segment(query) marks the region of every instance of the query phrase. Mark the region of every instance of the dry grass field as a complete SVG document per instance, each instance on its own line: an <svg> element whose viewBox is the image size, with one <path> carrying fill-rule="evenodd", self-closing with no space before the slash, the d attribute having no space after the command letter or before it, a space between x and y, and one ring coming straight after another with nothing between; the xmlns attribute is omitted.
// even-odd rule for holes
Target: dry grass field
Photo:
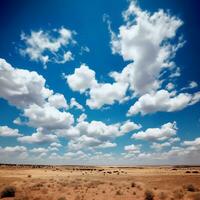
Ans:
<svg viewBox="0 0 200 200"><path fill-rule="evenodd" d="M92 167L70 166L55 167L47 166L12 166L0 165L0 185L1 199L8 200L153 200L168 200L184 199L191 200L200 200L200 167L195 167L180 166L172 167L168 166L146 167L102 167Z"/></svg>

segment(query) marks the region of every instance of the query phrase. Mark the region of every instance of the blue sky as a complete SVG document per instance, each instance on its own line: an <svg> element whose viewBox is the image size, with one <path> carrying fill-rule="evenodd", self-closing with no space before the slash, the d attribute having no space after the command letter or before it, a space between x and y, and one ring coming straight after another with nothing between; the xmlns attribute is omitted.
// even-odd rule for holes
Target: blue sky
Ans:
<svg viewBox="0 0 200 200"><path fill-rule="evenodd" d="M0 161L6 163L79 164L111 164L116 165L157 164L198 164L200 139L199 135L200 123L199 58L198 54L200 50L198 1L191 1L153 1L143 0L133 1L72 1L58 1L40 2L19 0L21 1L1 1L0 16L0 80Z"/></svg>

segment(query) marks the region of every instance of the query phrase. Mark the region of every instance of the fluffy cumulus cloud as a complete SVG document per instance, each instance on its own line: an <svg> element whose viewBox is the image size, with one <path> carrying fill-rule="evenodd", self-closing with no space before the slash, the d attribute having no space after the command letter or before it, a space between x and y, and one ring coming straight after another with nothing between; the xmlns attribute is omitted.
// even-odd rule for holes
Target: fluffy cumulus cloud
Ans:
<svg viewBox="0 0 200 200"><path fill-rule="evenodd" d="M27 158L28 154L28 149L24 146L11 146L1 147L0 145L0 152L1 162L8 163L17 163L21 162Z"/></svg>
<svg viewBox="0 0 200 200"><path fill-rule="evenodd" d="M114 84L107 83L101 84L103 83L96 85L96 87L92 87L90 91L89 90L90 99L87 100L86 103L91 109L98 109L105 105L111 105L117 102L123 101L124 97L125 97L128 85L127 84L119 83L112 83Z"/></svg>
<svg viewBox="0 0 200 200"><path fill-rule="evenodd" d="M35 148L29 150L31 151L29 152L37 154L46 153L48 152L48 149L40 147L39 148Z"/></svg>
<svg viewBox="0 0 200 200"><path fill-rule="evenodd" d="M38 105L42 105L48 97L52 94L52 91L45 87L46 81L43 77L36 72L32 72L27 70L15 68L13 67L3 59L0 59L0 97L5 99L11 104L19 108L23 108L28 106L34 103Z"/></svg>
<svg viewBox="0 0 200 200"><path fill-rule="evenodd" d="M132 145L128 145L124 147L124 150L130 153L131 153L135 154L140 153L141 145L137 145L131 144Z"/></svg>
<svg viewBox="0 0 200 200"><path fill-rule="evenodd" d="M184 90L197 88L198 84L194 81L189 82L188 86L178 90L179 86L176 81L181 74L181 69L172 61L178 49L182 47L184 42L177 32L183 23L180 19L162 10L152 13L143 10L138 7L136 1L131 1L128 9L123 13L124 23L119 28L118 33L114 33L111 29L111 25L109 21L109 29L111 36L111 44L112 53L121 55L124 61L130 62L120 72L110 70L108 82L97 81L95 70L83 63L71 73L63 76L71 90L85 96L87 106L83 108L82 102L72 96L68 97L49 89L43 76L34 71L13 67L5 59L0 59L0 98L7 100L9 104L17 107L20 113L12 122L19 126L24 125L35 129L32 134L22 134L16 129L6 126L0 126L0 137L16 137L17 145L0 147L1 162L13 162L35 162L47 163L51 162L77 164L88 163L95 164L99 163L124 164L148 164L181 161L195 162L199 156L200 137L193 140L183 141L177 136L178 129L175 122L169 122L158 127L142 130L142 125L126 119L117 123L105 123L104 121L96 120L87 115L92 113L92 117L94 112L87 109L100 109L105 106L110 106L116 103L121 104L134 98L134 104L128 109L127 117L139 114L144 115L157 112L172 112L181 110L200 101L200 92L193 90L192 94ZM19 52L33 61L40 62L46 67L49 62L62 64L75 58L69 47L75 44L74 38L75 32L62 27L51 32L46 32L42 30L36 31L31 31L30 35L24 33L20 36L25 45ZM122 153L102 153L122 145L123 141L119 146L119 138L130 132L136 144L125 145ZM90 52L88 48L82 47L80 54L84 52ZM80 116L76 115L75 109L81 110ZM146 141L149 148L144 148L142 143ZM19 145L31 145L31 148Z"/></svg>
<svg viewBox="0 0 200 200"><path fill-rule="evenodd" d="M105 105L111 105L115 103L116 102L121 102L124 100L128 86L128 84L126 83L121 83L115 82L111 84L112 83L99 83L96 79L95 75L95 71L92 70L87 66L83 64L78 68L76 68L73 74L65 76L65 77L70 88L74 91L78 91L81 93L88 91L86 94L88 94L90 98L86 100L86 104L92 109L98 109L104 106Z"/></svg>
<svg viewBox="0 0 200 200"><path fill-rule="evenodd" d="M21 134L20 134L18 129L13 129L7 126L0 126L0 136L5 137L18 137L23 135Z"/></svg>
<svg viewBox="0 0 200 200"><path fill-rule="evenodd" d="M68 107L67 101L66 100L64 96L64 95L57 93L55 94L50 96L48 99L49 104L54 107L60 109L58 108L63 108L67 109Z"/></svg>
<svg viewBox="0 0 200 200"><path fill-rule="evenodd" d="M18 138L17 140L22 143L49 143L57 141L57 136L53 134L49 134L45 132L46 131L42 129L44 128L38 128L36 132L31 135L23 136Z"/></svg>
<svg viewBox="0 0 200 200"><path fill-rule="evenodd" d="M80 67L75 69L74 74L65 76L65 77L70 88L74 91L79 91L81 93L85 92L86 90L91 88L97 84L95 77L95 71L91 70L89 67L84 64L83 63Z"/></svg>
<svg viewBox="0 0 200 200"><path fill-rule="evenodd" d="M46 66L47 62L64 63L73 59L72 51L68 50L68 46L75 43L75 41L73 38L74 32L70 30L63 27L62 27L58 29L55 29L51 32L46 32L42 30L36 31L31 31L30 35L23 33L21 35L21 40L24 41L24 48L20 49L20 53L25 56L27 56L33 61L42 62L46 68Z"/></svg>
<svg viewBox="0 0 200 200"><path fill-rule="evenodd" d="M124 19L126 24L119 27L119 34L112 33L111 45L113 53L118 53L122 56L124 60L133 61L133 62L125 67L121 73L114 73L116 80L121 81L123 80L128 82L130 84L130 88L133 90L136 95L141 95L145 93L155 91L160 87L161 83L160 79L160 73L165 69L174 67L172 59L175 54L177 49L182 46L182 43L178 43L177 45L172 45L170 40L174 38L178 29L183 23L180 19L170 15L161 10L152 14L146 11L141 10L137 5L135 1L132 1L129 6L129 7L124 13Z"/></svg>
<svg viewBox="0 0 200 200"><path fill-rule="evenodd" d="M106 105L112 105L116 102L122 103L134 97L139 97L139 100L128 110L128 115L133 115L139 113L145 114L160 111L170 112L180 110L199 101L199 94L198 92L194 94L182 93L176 94L176 91L172 91L176 85L170 82L166 83L166 89L168 90L161 89L163 81L167 81L167 77L163 78L162 74L167 71L171 81L175 77L180 76L180 68L177 67L173 61L176 51L185 43L179 38L177 38L177 31L183 22L179 19L162 10L152 13L140 9L137 5L135 1L132 0L128 8L123 14L125 24L120 26L118 35L109 28L111 35L111 47L113 53L119 53L125 61L132 61L120 72L113 71L108 74L113 79L113 83L99 83L96 79L94 70L92 70L84 64L75 69L74 73L64 77L66 77L69 87L74 91L78 91L81 93L85 93L88 97L86 104L92 109L99 109ZM197 83L192 81L189 86L189 88L197 87ZM132 95L127 97L127 91L131 91Z"/></svg>
<svg viewBox="0 0 200 200"><path fill-rule="evenodd" d="M158 91L150 94L146 94L140 97L136 103L132 106L130 108L128 112L128 116L134 115L140 113L143 115L160 111L167 112L171 112L181 110L188 106L192 105L200 101L200 92L197 92L193 94L185 93L180 93L177 95L173 93L171 93L165 90L160 90Z"/></svg>
<svg viewBox="0 0 200 200"><path fill-rule="evenodd" d="M140 131L132 135L132 138L135 139L141 140L156 141L163 141L175 136L176 136L177 130L176 122L170 123L170 122L161 126L161 128L149 128L145 131Z"/></svg>
<svg viewBox="0 0 200 200"><path fill-rule="evenodd" d="M111 142L116 138L122 136L127 133L134 130L138 129L142 126L134 123L135 122L128 121L123 123L113 124L108 125L100 121L93 121L89 122L82 120L76 126L64 132L63 135L61 134L58 136L64 136L72 138L68 144L69 149L74 150L88 148L92 149L93 148L109 148L114 147L118 144Z"/></svg>
<svg viewBox="0 0 200 200"><path fill-rule="evenodd" d="M28 122L27 123L28 125L36 128L38 127L42 127L50 130L63 129L68 128L73 124L74 120L74 119L73 115L68 112L62 112L55 108L56 107L50 106L48 103L42 106L39 106L35 104L32 105L25 109L23 115L28 118Z"/></svg>
<svg viewBox="0 0 200 200"><path fill-rule="evenodd" d="M137 123L132 122L129 120L127 121L123 124L121 125L120 130L120 131L122 134L127 133L131 131L137 130L141 128L142 126L139 124L135 124Z"/></svg>
<svg viewBox="0 0 200 200"><path fill-rule="evenodd" d="M151 146L151 148L157 150L155 151L160 151L164 148L173 146L171 145L180 141L180 138L176 137L175 138L171 138L167 141L162 143L153 142Z"/></svg>
<svg viewBox="0 0 200 200"><path fill-rule="evenodd" d="M200 149L200 138L199 137L197 138L193 139L195 140L189 141L184 141L183 144L184 146L193 147L191 148L196 148Z"/></svg>

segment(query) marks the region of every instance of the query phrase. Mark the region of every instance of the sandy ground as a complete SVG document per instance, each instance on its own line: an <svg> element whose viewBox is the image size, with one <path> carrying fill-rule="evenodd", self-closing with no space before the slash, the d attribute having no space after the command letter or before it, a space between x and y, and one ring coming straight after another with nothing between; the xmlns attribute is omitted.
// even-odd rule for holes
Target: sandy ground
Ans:
<svg viewBox="0 0 200 200"><path fill-rule="evenodd" d="M106 167L50 167L34 168L30 167L0 166L0 191L2 191L8 186L14 186L16 189L15 197L7 198L2 199L27 200L146 200L150 200L153 198L147 198L146 191L150 191L154 200L162 200L166 199L175 200L175 199L200 200L200 168L198 167L158 167L140 167L128 168Z"/></svg>

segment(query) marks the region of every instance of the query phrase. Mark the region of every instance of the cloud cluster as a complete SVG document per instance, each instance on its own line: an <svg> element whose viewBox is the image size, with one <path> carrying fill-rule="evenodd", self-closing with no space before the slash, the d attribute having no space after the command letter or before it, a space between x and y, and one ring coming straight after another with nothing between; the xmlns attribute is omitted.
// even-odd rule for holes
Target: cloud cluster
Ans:
<svg viewBox="0 0 200 200"><path fill-rule="evenodd" d="M70 88L74 91L79 91L80 93L84 93L88 94L90 98L86 100L86 104L92 109L98 109L104 106L105 105L111 105L115 103L116 101L120 102L123 101L124 97L125 97L128 86L128 84L124 83L99 83L96 79L95 75L95 71L94 71L84 64L83 64L78 68L76 68L73 74L65 76L65 77Z"/></svg>
<svg viewBox="0 0 200 200"><path fill-rule="evenodd" d="M38 128L36 132L31 135L23 136L18 138L17 140L22 143L36 143L40 144L44 143L48 143L57 141L57 136L53 134L46 133L44 129L42 128Z"/></svg>
<svg viewBox="0 0 200 200"><path fill-rule="evenodd" d="M129 163L135 161L138 165L140 160L153 162L183 159L190 161L199 158L199 151L200 137L190 141L181 141L177 134L178 129L175 122L169 122L162 125L158 128L149 128L133 133L131 138L138 141L148 141L150 151L145 152L140 144L124 145L124 151L120 156L113 153L101 153L107 148L115 148L118 144L116 139L136 130L140 130L143 126L126 119L122 122L110 124L100 121L87 119L87 110L72 96L68 102L64 95L50 90L46 84L45 78L36 72L12 67L5 59L0 59L0 98L7 100L9 104L15 106L22 112L13 122L18 125L26 125L36 130L30 135L22 135L17 129L13 129L7 126L0 126L0 137L16 137L16 141L23 145L30 144L40 146L30 149L21 145L0 147L1 161L10 162L10 158L14 157L14 163L18 159L31 162L35 159L45 163L47 158L61 163L67 161L94 163L113 162ZM109 29L111 36L110 46L113 54L120 54L124 61L130 61L120 72L112 71L108 74L112 81L104 82L97 80L95 71L85 64L81 64L73 73L64 76L70 89L86 96L86 104L91 109L100 109L106 105L112 106L116 102L120 104L134 98L134 103L127 112L127 117L139 114L144 115L159 112L172 112L181 110L200 101L200 92L188 93L183 91L196 88L198 84L194 81L189 82L189 85L178 90L175 79L181 75L180 68L176 66L173 60L178 49L184 45L183 39L176 33L183 23L180 19L162 10L152 13L142 10L137 6L136 1L131 1L127 10L123 13L124 23L119 28L119 33L114 33L111 29L111 22L109 22ZM47 63L52 62L60 64L73 60L74 56L68 47L76 43L74 39L75 32L62 27L51 32L42 31L32 31L30 35L22 34L21 38L26 46L19 51L23 55L27 56L33 61L40 62L46 67ZM76 109L82 112L79 117L72 113ZM81 53L91 51L86 47L81 47ZM61 145L62 140L67 141L67 147ZM48 148L40 147L45 143L49 144ZM60 148L68 151L61 154Z"/></svg>
<svg viewBox="0 0 200 200"><path fill-rule="evenodd" d="M96 148L109 148L114 147L118 144L111 142L111 141L115 139L117 137L123 136L123 135L132 131L137 130L141 128L141 125L139 125L133 122L129 121L122 123L108 125L100 121L93 121L89 122L85 121L80 121L76 126L70 129L66 132L66 136L69 136L69 133L71 133L70 137L74 137L73 138L68 144L69 149L72 150L77 150L87 148L91 148L89 149ZM71 134L74 133L74 136Z"/></svg>
<svg viewBox="0 0 200 200"><path fill-rule="evenodd" d="M176 122L170 123L170 122L161 126L161 128L149 128L145 131L140 131L134 134L133 134L131 138L137 139L140 140L157 141L163 141L175 136L176 136L177 129Z"/></svg>
<svg viewBox="0 0 200 200"><path fill-rule="evenodd" d="M200 101L200 92L197 92L193 94L185 93L180 93L177 95L173 93L171 93L165 90L160 90L158 91L150 94L146 94L140 97L136 103L132 106L130 108L128 112L128 116L134 115L140 113L143 115L160 111L167 112L172 112L184 109L186 107L194 104Z"/></svg>
<svg viewBox="0 0 200 200"><path fill-rule="evenodd" d="M23 111L22 115L25 120L26 121L22 121L20 117L13 121L17 124L25 124L38 129L36 133L31 136L24 136L17 139L20 141L27 141L32 140L35 142L43 142L49 140L53 140L52 137L48 137L48 134L52 135L52 131L62 129L68 129L74 122L74 116L65 110L69 107L65 98L62 94L56 93L46 87L46 80L40 75L36 72L15 68L13 67L3 59L0 59L0 97L6 100L11 104ZM4 135L12 131L4 127ZM15 136L17 133L15 130ZM14 134L14 131L11 133Z"/></svg>
<svg viewBox="0 0 200 200"><path fill-rule="evenodd" d="M50 32L44 32L43 30L35 31L31 31L30 35L23 33L21 35L21 40L25 42L24 43L25 47L22 49L20 49L20 53L25 56L28 56L32 61L41 62L42 62L45 68L48 62L63 63L70 61L74 59L71 51L67 50L68 46L73 44L76 43L73 37L75 33L72 31L63 27L62 27L58 29L54 29L52 33Z"/></svg>
<svg viewBox="0 0 200 200"><path fill-rule="evenodd" d="M0 136L5 137L18 137L23 135L19 133L19 130L10 128L11 127L5 126L0 126Z"/></svg>
<svg viewBox="0 0 200 200"><path fill-rule="evenodd" d="M119 27L119 34L117 35L111 31L112 38L111 43L112 52L122 55L123 59L127 61L133 61L125 67L121 73L115 73L114 76L117 81L124 81L129 83L132 91L137 95L142 95L149 92L156 91L160 87L161 83L160 78L160 74L163 70L171 68L174 66L172 60L178 48L182 46L182 43L179 41L177 45L173 45L170 40L174 38L178 29L183 23L181 20L164 12L162 9L152 14L146 11L141 10L137 5L135 1L132 1L129 6L127 10L123 13L124 19L126 24Z"/></svg>
<svg viewBox="0 0 200 200"><path fill-rule="evenodd" d="M46 81L43 77L36 72L31 72L27 70L15 68L13 67L3 59L0 58L0 86L1 84L0 91L0 97L5 99L11 104L19 108L22 108L27 107L32 104L42 105L48 97L52 95L52 91L45 87Z"/></svg>
<svg viewBox="0 0 200 200"><path fill-rule="evenodd" d="M139 97L135 104L130 107L127 114L129 116L139 113L146 114L160 111L171 112L180 110L199 101L199 92L194 94L184 93L177 94L177 91L171 91L176 88L172 82L168 82L166 85L167 90L161 88L164 81L168 81L167 78L171 80L180 75L180 70L173 61L173 59L178 49L182 47L184 43L181 38L177 38L177 30L182 26L183 22L179 19L162 10L152 13L140 9L137 5L135 1L132 0L128 8L123 14L125 24L119 27L119 33L117 34L112 31L109 24L109 28L111 35L111 44L112 52L120 54L125 61L132 61L120 72L113 71L108 74L113 79L113 83L100 83L96 80L95 71L84 64L75 69L74 73L65 77L70 88L74 91L78 91L81 93L85 93L88 98L85 103L92 109L99 109L106 105L112 105L116 102L122 103L134 97ZM198 86L196 82L192 81L188 87L193 88ZM126 95L128 91L132 93L132 97ZM162 75L167 72L168 77Z"/></svg>

